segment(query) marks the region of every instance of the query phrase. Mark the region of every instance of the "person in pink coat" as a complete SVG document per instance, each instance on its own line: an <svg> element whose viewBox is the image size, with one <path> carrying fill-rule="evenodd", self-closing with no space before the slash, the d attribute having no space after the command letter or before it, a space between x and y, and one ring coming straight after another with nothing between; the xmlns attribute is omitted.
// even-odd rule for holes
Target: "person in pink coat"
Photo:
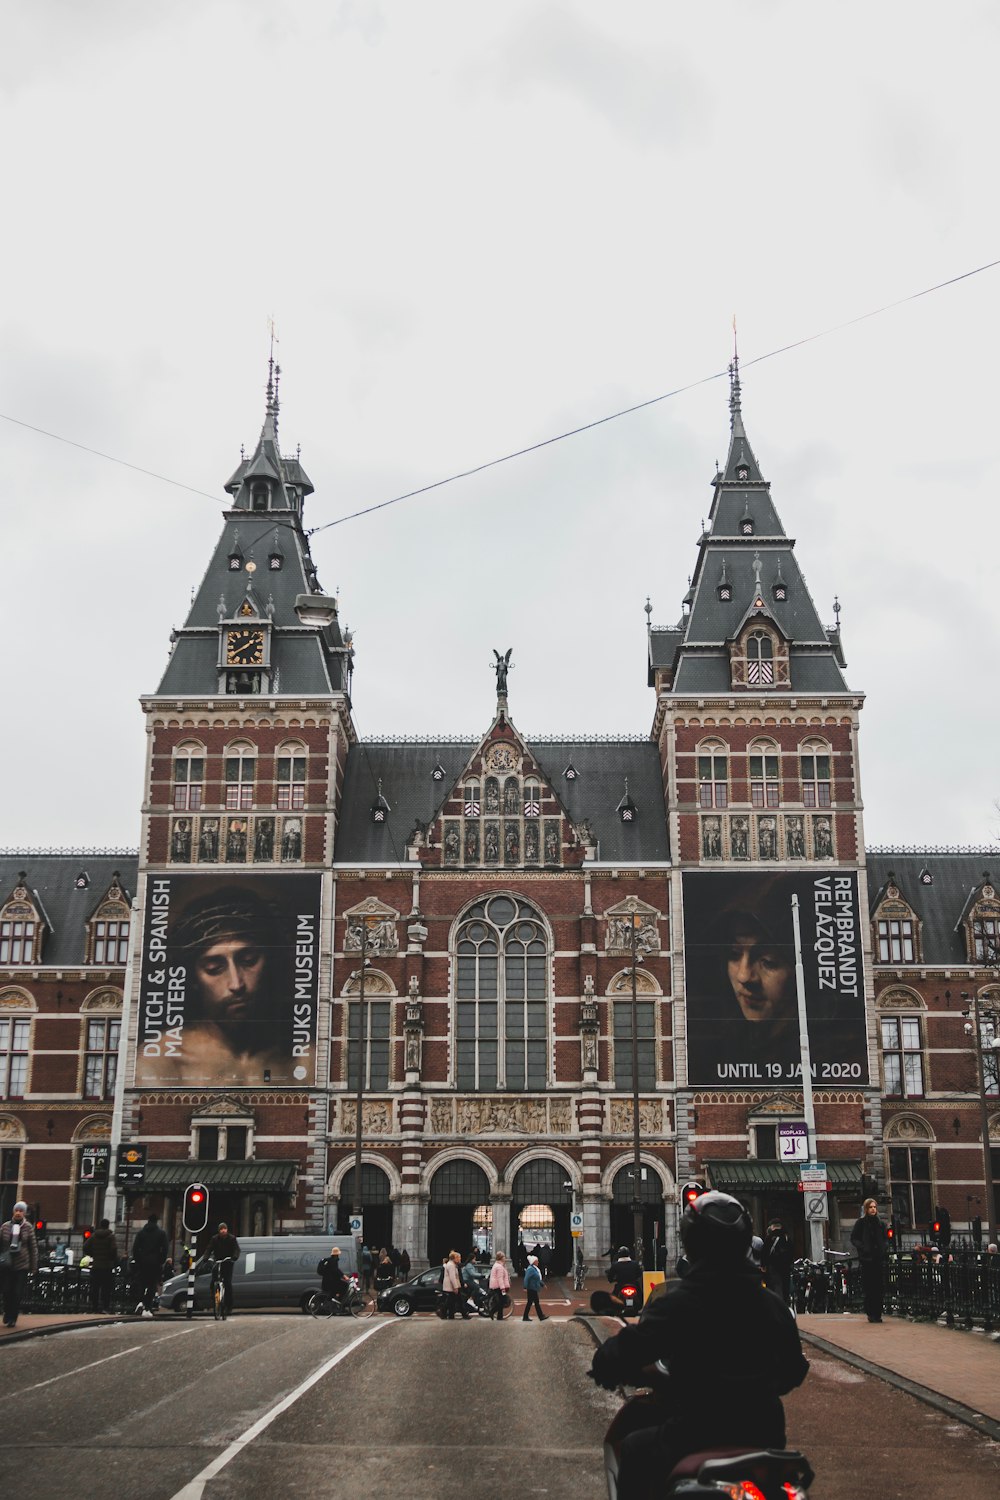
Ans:
<svg viewBox="0 0 1000 1500"><path fill-rule="evenodd" d="M498 1250L490 1272L489 1287L491 1295L490 1304L490 1319L502 1320L506 1297L509 1303L510 1291L510 1280L504 1252Z"/></svg>

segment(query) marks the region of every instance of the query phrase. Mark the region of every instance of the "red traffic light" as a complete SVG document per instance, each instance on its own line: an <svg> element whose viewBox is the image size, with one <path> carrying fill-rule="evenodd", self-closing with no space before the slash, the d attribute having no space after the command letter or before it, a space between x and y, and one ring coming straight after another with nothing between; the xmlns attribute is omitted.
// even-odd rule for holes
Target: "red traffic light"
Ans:
<svg viewBox="0 0 1000 1500"><path fill-rule="evenodd" d="M45 1219L37 1219L34 1224L35 1232L40 1235L43 1235L46 1231L47 1225Z"/></svg>
<svg viewBox="0 0 1000 1500"><path fill-rule="evenodd" d="M691 1181L686 1184L682 1190L681 1198L683 1207L686 1208L691 1205L694 1201L705 1193L706 1190L705 1185L697 1181Z"/></svg>
<svg viewBox="0 0 1000 1500"><path fill-rule="evenodd" d="M85 1242L90 1239L93 1233L92 1227L86 1227L83 1231L83 1238Z"/></svg>
<svg viewBox="0 0 1000 1500"><path fill-rule="evenodd" d="M891 1241L895 1238L895 1231L893 1227L889 1226L886 1231L887 1239Z"/></svg>
<svg viewBox="0 0 1000 1500"><path fill-rule="evenodd" d="M190 1184L185 1190L183 1202L182 1219L185 1230L192 1234L199 1234L207 1228L209 1208L209 1195L207 1187L203 1184Z"/></svg>
<svg viewBox="0 0 1000 1500"><path fill-rule="evenodd" d="M931 1226L932 1234L939 1234L941 1229L941 1225L940 1221L934 1221Z"/></svg>

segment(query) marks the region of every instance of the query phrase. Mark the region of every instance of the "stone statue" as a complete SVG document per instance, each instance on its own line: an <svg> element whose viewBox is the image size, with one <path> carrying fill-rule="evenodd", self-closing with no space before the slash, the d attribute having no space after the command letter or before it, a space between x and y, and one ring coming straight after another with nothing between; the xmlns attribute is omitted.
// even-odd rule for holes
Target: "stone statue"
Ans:
<svg viewBox="0 0 1000 1500"><path fill-rule="evenodd" d="M497 695L505 695L507 691L507 683L512 647L502 656L494 647L495 669L497 680Z"/></svg>

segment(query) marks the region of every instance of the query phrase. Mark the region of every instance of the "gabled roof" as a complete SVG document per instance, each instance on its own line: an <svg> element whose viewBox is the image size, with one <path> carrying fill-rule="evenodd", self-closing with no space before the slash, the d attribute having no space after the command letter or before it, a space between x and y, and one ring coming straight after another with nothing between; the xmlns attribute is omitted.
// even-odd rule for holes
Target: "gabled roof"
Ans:
<svg viewBox="0 0 1000 1500"><path fill-rule="evenodd" d="M36 904L44 911L49 929L44 939L43 967L78 967L84 963L86 951L86 926L97 904L104 898L117 872L127 900L137 890L138 852L129 850L95 852L86 850L45 851L11 850L0 853L0 904L8 899L21 871L25 873L25 885ZM85 877L88 884L77 886L78 877Z"/></svg>
<svg viewBox="0 0 1000 1500"><path fill-rule="evenodd" d="M652 683L656 670L673 666L672 692L712 693L732 690L728 648L755 613L770 619L790 646L790 684L784 691L847 692L838 627L830 632L822 623L795 556L795 539L786 535L745 432L741 411L738 366L731 366L731 439L726 465L714 478L714 494L709 521L698 542L698 556L682 619L676 628L650 630L649 676Z"/></svg>
<svg viewBox="0 0 1000 1500"><path fill-rule="evenodd" d="M525 736L525 747L557 793L572 823L589 820L600 860L666 862L669 856L661 769L656 745L651 740L609 740L547 739L536 742ZM400 741L361 742L349 749L334 855L336 864L406 861L406 848L417 825L430 826L481 742L440 739L416 742ZM624 825L616 812L627 780L638 813L634 821ZM385 822L375 825L370 813L380 782L390 810ZM571 761L578 775L567 781L562 774ZM445 772L445 778L436 781L432 774L438 763Z"/></svg>
<svg viewBox="0 0 1000 1500"><path fill-rule="evenodd" d="M872 914L883 897L888 884L893 883L921 923L921 966L967 966L969 959L962 923L972 903L984 883L1000 882L1000 848L950 852L894 850L888 847L866 852L870 906ZM924 874L931 876L929 883L920 877Z"/></svg>

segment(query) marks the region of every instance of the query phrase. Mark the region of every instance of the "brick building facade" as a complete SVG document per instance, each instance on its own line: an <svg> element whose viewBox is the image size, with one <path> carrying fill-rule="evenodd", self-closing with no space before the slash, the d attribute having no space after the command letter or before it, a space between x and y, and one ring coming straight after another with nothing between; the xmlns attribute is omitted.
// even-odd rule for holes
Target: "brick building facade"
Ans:
<svg viewBox="0 0 1000 1500"><path fill-rule="evenodd" d="M160 1211L173 1231L184 1184L205 1180L214 1212L242 1232L344 1229L360 1197L368 1239L405 1245L416 1263L473 1241L512 1252L520 1239L552 1239L559 1264L569 1262L573 1214L589 1260L630 1236L638 1205L647 1251L674 1252L679 1184L696 1176L744 1195L759 1223L778 1212L804 1241L794 1153L804 1117L793 970L793 906L801 926L818 1157L829 1165L832 1242L844 1239L870 1173L913 1233L942 1204L958 1227L986 1211L979 1091L962 1011L975 990L989 1006L998 905L980 855L865 855L857 756L862 695L848 686L839 628L822 626L744 430L737 370L732 371L730 444L678 624L648 631L653 731L630 739L523 739L508 695L506 658L496 657L496 706L480 740L359 741L351 716L352 643L317 578L301 516L312 486L300 462L280 455L273 383L258 447L230 479L222 534L156 692L145 698L148 756L139 855L0 854L0 1060L5 1068L0 1191L22 1194L60 1231L92 1221L102 1196L82 1175L85 1142L143 1142L150 1161L137 1212ZM1000 1145L996 1073L986 1071L988 1126ZM363 1107L361 1192L354 1185L358 1087ZM638 1101L640 1176L634 1177L634 1091Z"/></svg>

